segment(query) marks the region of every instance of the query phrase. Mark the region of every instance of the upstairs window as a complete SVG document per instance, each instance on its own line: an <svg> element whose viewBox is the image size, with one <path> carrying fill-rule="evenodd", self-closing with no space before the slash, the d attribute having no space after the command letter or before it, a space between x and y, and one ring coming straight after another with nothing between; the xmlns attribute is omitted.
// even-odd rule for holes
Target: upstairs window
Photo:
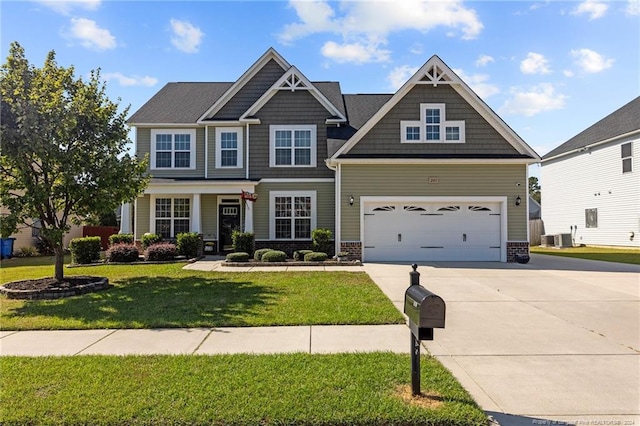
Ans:
<svg viewBox="0 0 640 426"><path fill-rule="evenodd" d="M465 122L446 120L445 104L420 104L420 121L401 121L401 143L465 143Z"/></svg>
<svg viewBox="0 0 640 426"><path fill-rule="evenodd" d="M216 157L215 164L216 168L242 168L242 147L243 143L242 136L242 128L216 128Z"/></svg>
<svg viewBox="0 0 640 426"><path fill-rule="evenodd" d="M151 130L151 169L195 169L195 130L177 130L164 129L160 130Z"/></svg>
<svg viewBox="0 0 640 426"><path fill-rule="evenodd" d="M270 167L316 167L317 137L317 130L315 125L272 125L270 128Z"/></svg>
<svg viewBox="0 0 640 426"><path fill-rule="evenodd" d="M632 162L632 142L627 142L629 143L622 144L621 147L622 169L623 173L627 173L632 172L633 167Z"/></svg>

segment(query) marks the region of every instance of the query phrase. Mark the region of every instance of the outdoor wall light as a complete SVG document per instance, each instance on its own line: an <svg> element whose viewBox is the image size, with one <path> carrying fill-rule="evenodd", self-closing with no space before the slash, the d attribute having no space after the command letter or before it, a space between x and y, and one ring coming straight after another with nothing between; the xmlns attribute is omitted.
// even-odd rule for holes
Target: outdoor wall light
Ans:
<svg viewBox="0 0 640 426"><path fill-rule="evenodd" d="M352 195L350 195L349 200L349 205L352 206L353 206L355 199L354 201L354 196Z"/></svg>
<svg viewBox="0 0 640 426"><path fill-rule="evenodd" d="M515 206L520 206L521 202L521 197L518 195L515 200Z"/></svg>

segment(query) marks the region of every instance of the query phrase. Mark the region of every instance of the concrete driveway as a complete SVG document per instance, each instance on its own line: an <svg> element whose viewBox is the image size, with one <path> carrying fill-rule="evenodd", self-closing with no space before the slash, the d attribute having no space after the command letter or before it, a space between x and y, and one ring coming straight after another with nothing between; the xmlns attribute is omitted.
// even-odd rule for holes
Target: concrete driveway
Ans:
<svg viewBox="0 0 640 426"><path fill-rule="evenodd" d="M503 425L560 424L593 425L640 425L640 266L538 255L533 255L529 264L435 262L418 264L422 285L442 297L447 304L446 329L436 329L434 341L424 342L424 347L453 373L486 412ZM365 270L399 309L403 310L404 293L409 283L410 261L406 265L365 263Z"/></svg>

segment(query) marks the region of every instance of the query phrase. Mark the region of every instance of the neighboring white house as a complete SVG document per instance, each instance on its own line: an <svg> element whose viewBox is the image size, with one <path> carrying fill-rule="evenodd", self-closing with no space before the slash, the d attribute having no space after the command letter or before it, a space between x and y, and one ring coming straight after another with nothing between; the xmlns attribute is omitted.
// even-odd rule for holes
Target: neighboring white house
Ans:
<svg viewBox="0 0 640 426"><path fill-rule="evenodd" d="M541 178L543 183L542 200L542 216L547 234L571 233L574 244L640 247L640 146L640 96L630 102L545 155L542 160Z"/></svg>

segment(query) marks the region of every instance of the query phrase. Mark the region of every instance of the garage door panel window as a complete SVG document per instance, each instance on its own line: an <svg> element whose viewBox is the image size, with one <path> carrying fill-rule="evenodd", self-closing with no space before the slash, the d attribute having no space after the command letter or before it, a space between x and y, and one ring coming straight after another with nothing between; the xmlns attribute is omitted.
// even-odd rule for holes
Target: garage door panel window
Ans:
<svg viewBox="0 0 640 426"><path fill-rule="evenodd" d="M271 193L271 209L273 217L271 223L271 238L276 239L310 239L312 230L315 226L316 219L315 214L316 209L315 202L315 193Z"/></svg>

